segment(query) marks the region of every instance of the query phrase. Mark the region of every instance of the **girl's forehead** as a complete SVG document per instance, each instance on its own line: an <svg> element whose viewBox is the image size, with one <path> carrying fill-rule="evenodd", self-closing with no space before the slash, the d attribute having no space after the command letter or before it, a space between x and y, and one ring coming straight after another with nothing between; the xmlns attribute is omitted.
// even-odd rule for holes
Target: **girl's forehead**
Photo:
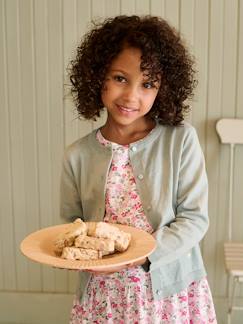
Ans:
<svg viewBox="0 0 243 324"><path fill-rule="evenodd" d="M113 59L112 64L124 63L132 61L141 62L141 59L142 53L140 49L131 47L127 47L123 49L122 49L118 55Z"/></svg>
<svg viewBox="0 0 243 324"><path fill-rule="evenodd" d="M138 48L132 47L126 47L115 57L111 63L109 70L111 72L121 72L127 75L136 74L138 74L147 79L151 77L151 74L149 70L142 70L141 67L142 60L141 59L142 55L142 51ZM157 76L156 79L160 79L160 76Z"/></svg>
<svg viewBox="0 0 243 324"><path fill-rule="evenodd" d="M128 72L134 70L140 71L141 63L141 54L142 56L141 50L134 48L124 48L112 61L109 70L115 70L126 71Z"/></svg>
<svg viewBox="0 0 243 324"><path fill-rule="evenodd" d="M111 63L109 70L109 71L113 72L120 72L125 74L128 75L136 73L137 74L143 74L141 68L141 51L137 49L123 49L118 55Z"/></svg>

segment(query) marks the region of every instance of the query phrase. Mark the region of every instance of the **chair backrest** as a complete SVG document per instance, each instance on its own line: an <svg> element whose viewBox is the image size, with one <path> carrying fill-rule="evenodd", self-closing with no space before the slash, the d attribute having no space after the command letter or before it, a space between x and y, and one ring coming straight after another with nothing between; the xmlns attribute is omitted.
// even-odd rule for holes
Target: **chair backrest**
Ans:
<svg viewBox="0 0 243 324"><path fill-rule="evenodd" d="M243 119L220 119L216 124L216 130L219 136L222 143L226 144L230 144L230 153L229 176L229 194L228 217L228 238L230 242L232 238L232 224L233 216L232 218L233 200L233 177L234 155L234 150L235 144L243 144Z"/></svg>
<svg viewBox="0 0 243 324"><path fill-rule="evenodd" d="M243 144L243 119L220 119L216 124L216 129L222 143L229 144Z"/></svg>

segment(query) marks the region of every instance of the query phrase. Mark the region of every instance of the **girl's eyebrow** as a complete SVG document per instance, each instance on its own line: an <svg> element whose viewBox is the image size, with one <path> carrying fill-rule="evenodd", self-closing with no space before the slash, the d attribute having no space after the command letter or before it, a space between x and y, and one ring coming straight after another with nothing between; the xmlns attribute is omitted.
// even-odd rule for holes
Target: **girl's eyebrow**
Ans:
<svg viewBox="0 0 243 324"><path fill-rule="evenodd" d="M129 72L127 72L121 69L116 69L118 68L114 69L111 69L110 72L120 72L124 74L129 74Z"/></svg>
<svg viewBox="0 0 243 324"><path fill-rule="evenodd" d="M127 76L130 76L130 73L124 70L119 68L114 68L116 69L112 69L109 71L113 73L116 72L121 73ZM144 77L143 80L143 81L147 82L152 80L148 77Z"/></svg>

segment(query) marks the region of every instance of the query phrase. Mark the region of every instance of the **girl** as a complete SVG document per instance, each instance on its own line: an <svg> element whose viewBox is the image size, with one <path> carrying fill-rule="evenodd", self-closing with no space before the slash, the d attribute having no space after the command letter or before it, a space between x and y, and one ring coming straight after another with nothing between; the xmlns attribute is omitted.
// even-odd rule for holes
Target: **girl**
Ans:
<svg viewBox="0 0 243 324"><path fill-rule="evenodd" d="M131 225L145 230L153 234L157 241L157 247L147 260L121 267L113 267L101 272L89 270L80 273L79 289L72 308L70 323L201 323L216 323L214 308L199 247L199 243L207 231L208 225L207 202L207 181L203 154L194 128L183 121L189 107L184 101L192 96L195 85L193 62L178 33L162 19L157 17L119 16L105 21L100 25L96 25L84 38L77 51L76 59L71 62L70 78L74 97L79 115L87 119L95 120L106 107L108 117L105 124L99 129L72 144L65 152L61 185L61 213L66 221L73 221L77 216L86 221L103 221Z"/></svg>

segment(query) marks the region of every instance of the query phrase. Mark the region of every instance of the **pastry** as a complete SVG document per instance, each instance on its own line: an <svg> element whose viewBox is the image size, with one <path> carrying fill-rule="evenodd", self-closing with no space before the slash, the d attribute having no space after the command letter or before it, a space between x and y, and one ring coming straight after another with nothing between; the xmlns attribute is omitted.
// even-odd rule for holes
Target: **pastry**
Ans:
<svg viewBox="0 0 243 324"><path fill-rule="evenodd" d="M85 223L79 218L77 218L74 222L68 225L67 231L66 231L58 236L54 243L54 250L56 254L61 254L64 247L69 247L73 245L74 245L74 241L77 236L82 235L86 235L87 233L87 227Z"/></svg>
<svg viewBox="0 0 243 324"><path fill-rule="evenodd" d="M85 223L79 218L69 225L66 231L58 236L54 243L54 249L55 253L63 258L70 260L94 260L99 259L103 256L111 254L116 251L123 252L128 248L131 240L131 234L122 231L115 226L104 222L91 222Z"/></svg>
<svg viewBox="0 0 243 324"><path fill-rule="evenodd" d="M88 249L73 247L64 247L61 257L65 259L72 260L94 260L102 258L103 255L101 251L99 251L92 249Z"/></svg>
<svg viewBox="0 0 243 324"><path fill-rule="evenodd" d="M94 223L96 222L91 222L87 224L88 235L93 236L100 238L108 238L115 241L115 250L121 252L125 251L128 247L131 240L131 234L126 232L122 231L118 228L105 222L100 222Z"/></svg>
<svg viewBox="0 0 243 324"><path fill-rule="evenodd" d="M106 251L112 253L114 252L115 248L114 240L107 238L101 238L93 237L85 235L81 235L77 237L74 242L75 247L85 248L88 249L92 249L102 251Z"/></svg>

